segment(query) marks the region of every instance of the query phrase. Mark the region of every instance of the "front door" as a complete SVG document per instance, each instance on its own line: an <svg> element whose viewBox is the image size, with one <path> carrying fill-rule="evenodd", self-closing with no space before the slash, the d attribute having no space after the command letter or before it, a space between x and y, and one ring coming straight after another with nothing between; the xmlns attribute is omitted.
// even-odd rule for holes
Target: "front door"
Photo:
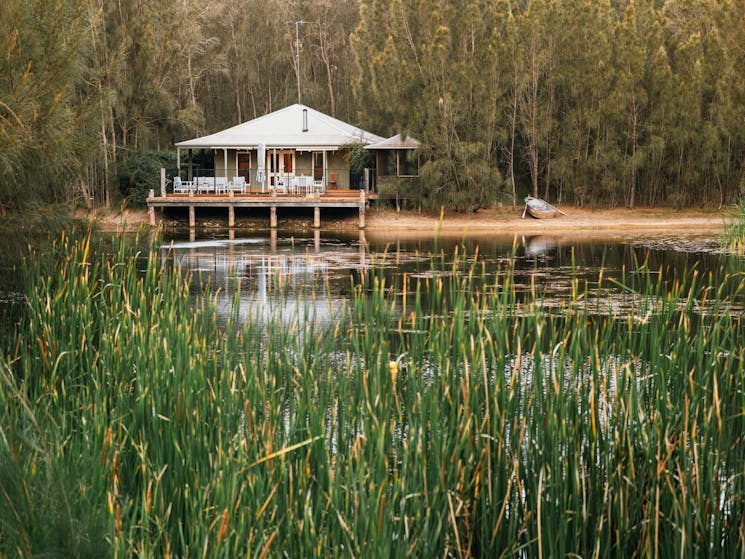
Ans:
<svg viewBox="0 0 745 559"><path fill-rule="evenodd" d="M237 153L237 176L243 176L245 179L247 184L250 184L250 174L251 164L250 166L251 158L250 153Z"/></svg>
<svg viewBox="0 0 745 559"><path fill-rule="evenodd" d="M267 153L270 185L274 186L277 182L277 179L282 178L286 184L289 177L294 176L295 158L295 154L294 150L272 150Z"/></svg>

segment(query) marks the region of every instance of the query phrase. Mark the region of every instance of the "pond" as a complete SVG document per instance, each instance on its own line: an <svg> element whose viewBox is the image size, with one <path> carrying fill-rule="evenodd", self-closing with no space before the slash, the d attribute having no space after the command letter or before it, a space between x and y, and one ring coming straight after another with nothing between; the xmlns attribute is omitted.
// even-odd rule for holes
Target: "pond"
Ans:
<svg viewBox="0 0 745 559"><path fill-rule="evenodd" d="M455 260L461 271L472 266L480 281L489 285L501 271L511 270L518 290L539 292L544 306L559 307L570 295L575 282L596 298L602 296L604 308L609 312L623 312L622 287L610 291L592 292L601 273L606 278L618 278L638 268L663 275L673 281L694 270L703 275L711 275L715 283L741 264L741 260L723 254L717 235L697 233L688 235L655 234L642 237L631 234L609 238L595 238L584 235L483 235L464 238L406 234L399 237L362 231L349 234L316 230L304 233L278 231L240 235L226 231L211 231L196 235L187 231L175 232L166 237L160 249L161 260L175 263L190 274L192 291L196 295L209 285L218 304L220 315L224 321L237 301L242 318L280 316L290 321L311 315L317 320L330 321L349 299L355 285L369 285L373 277L382 277L402 306L420 281L436 277L448 282Z"/></svg>

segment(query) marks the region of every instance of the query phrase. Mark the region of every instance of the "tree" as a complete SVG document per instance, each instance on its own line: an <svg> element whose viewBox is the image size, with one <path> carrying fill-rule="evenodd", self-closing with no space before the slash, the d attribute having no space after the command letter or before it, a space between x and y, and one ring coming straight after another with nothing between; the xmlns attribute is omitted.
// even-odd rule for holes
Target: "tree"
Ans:
<svg viewBox="0 0 745 559"><path fill-rule="evenodd" d="M88 32L87 4L73 0L9 0L4 2L0 16L0 37L4 38L0 60L0 134L0 206L13 208L35 201L57 201L68 199L68 187L77 177L91 147L91 138L84 131L91 103L89 98L78 96L78 89L82 84Z"/></svg>

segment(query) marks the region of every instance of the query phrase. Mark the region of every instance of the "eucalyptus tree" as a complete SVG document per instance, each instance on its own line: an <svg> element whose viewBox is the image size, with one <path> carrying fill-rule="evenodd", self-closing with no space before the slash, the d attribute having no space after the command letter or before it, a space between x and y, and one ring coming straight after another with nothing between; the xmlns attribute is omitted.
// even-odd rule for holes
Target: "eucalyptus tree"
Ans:
<svg viewBox="0 0 745 559"><path fill-rule="evenodd" d="M722 160L718 167L717 182L722 184L724 202L738 196L741 201L745 196L745 121L745 72L743 72L743 61L745 57L745 3L737 0L728 0L721 3L721 7L717 14L717 25L721 47L721 57L716 61L719 69L719 79L716 86L716 92L719 104L713 115L722 138L723 150L718 154Z"/></svg>
<svg viewBox="0 0 745 559"><path fill-rule="evenodd" d="M303 85L302 98L318 109L345 120L353 120L356 111L350 86L354 65L350 41L350 35L359 22L359 0L308 0L297 5L295 15L299 21L305 21L301 28L300 70L302 74Z"/></svg>
<svg viewBox="0 0 745 559"><path fill-rule="evenodd" d="M210 35L207 23L214 12L209 6L186 0L138 0L114 3L101 0L91 0L89 9L91 25L87 89L96 93L98 100L98 123L96 127L100 150L88 163L84 182L89 184L88 191L104 193L98 197L108 205L115 194L112 187L118 170L131 156L145 151L168 149L177 135L197 132L203 128L204 117L197 93L200 81L206 79L210 68L206 63L212 56L216 39Z"/></svg>
<svg viewBox="0 0 745 559"><path fill-rule="evenodd" d="M613 11L608 2L595 2L589 3L563 2L556 16L556 27L562 31L558 35L555 73L556 77L557 117L555 146L552 153L553 185L558 200L569 199L581 206L593 201L598 189L606 187L608 182L607 171L603 156L607 138L604 111L612 81L610 28L613 20Z"/></svg>
<svg viewBox="0 0 745 559"><path fill-rule="evenodd" d="M675 65L676 100L681 104L675 112L676 127L672 136L673 152L670 157L676 163L670 167L676 172L671 178L679 187L680 203L685 205L698 202L722 204L735 197L742 176L743 132L744 110L742 61L745 54L743 24L745 5L741 2L713 2L709 0L686 0L678 2L667 2L664 7L666 29L672 57Z"/></svg>
<svg viewBox="0 0 745 559"><path fill-rule="evenodd" d="M358 65L355 93L360 103L363 123L382 122L386 134L401 133L414 135L422 140L425 162L421 169L422 189L418 194L420 202L433 207L444 205L466 211L493 204L503 181L497 167L501 137L498 131L500 121L499 100L503 91L501 76L496 73L495 59L499 40L496 3L473 0L463 0L458 2L397 0L389 3L362 2L359 25L352 38Z"/></svg>
<svg viewBox="0 0 745 559"><path fill-rule="evenodd" d="M645 82L645 73L649 68L650 50L655 43L659 44L659 38L653 38L652 34L659 34L659 22L655 21L654 0L643 0L636 2L629 2L615 28L614 55L614 69L616 73L615 87L611 93L609 108L618 111L608 117L617 126L614 132L621 157L613 172L619 183L625 203L628 207L635 207L639 173L644 164L645 155L642 144L645 140L647 119L649 115L650 101Z"/></svg>
<svg viewBox="0 0 745 559"><path fill-rule="evenodd" d="M516 17L517 38L513 59L522 71L518 70L514 93L518 109L518 121L524 142L524 149L530 172L532 196L540 197L539 184L542 173L547 196L550 179L550 168L553 133L555 98L555 83L556 77L553 72L556 61L556 46L558 30L555 24L556 3L546 0L531 0L525 10Z"/></svg>
<svg viewBox="0 0 745 559"><path fill-rule="evenodd" d="M0 5L0 76L0 206L0 212L31 202L63 201L73 198L72 185L78 183L81 169L93 148L93 137L89 132L88 123L94 101L84 90L89 31L88 4L77 0L8 0Z"/></svg>

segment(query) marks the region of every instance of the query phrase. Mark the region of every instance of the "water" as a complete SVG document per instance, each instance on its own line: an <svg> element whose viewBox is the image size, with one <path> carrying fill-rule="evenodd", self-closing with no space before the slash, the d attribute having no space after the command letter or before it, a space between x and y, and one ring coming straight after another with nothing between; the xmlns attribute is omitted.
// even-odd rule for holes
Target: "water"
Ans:
<svg viewBox="0 0 745 559"><path fill-rule="evenodd" d="M561 308L575 285L588 290L598 313L622 314L637 306L632 293L619 284L615 289L596 289L601 270L604 278L621 278L638 269L661 276L671 282L692 271L712 276L714 284L742 266L742 260L722 254L718 237L711 235L663 235L606 239L595 239L584 236L531 236L499 235L441 238L423 235L398 237L361 231L357 234L331 233L314 231L303 234L276 231L236 237L233 233L220 232L189 238L188 233L174 234L165 240L160 249L161 260L176 264L190 274L191 289L196 297L207 286L217 302L221 319L226 321L236 301L241 319L273 317L288 321L301 320L310 316L322 322L335 320L349 298L355 285L370 286L376 277L384 277L392 297L404 300L403 285L409 296L417 282L438 279L447 282L451 278L454 255L465 256L463 268L475 263L476 274L493 283L499 272L514 269L516 287L528 297L538 291L545 309Z"/></svg>

